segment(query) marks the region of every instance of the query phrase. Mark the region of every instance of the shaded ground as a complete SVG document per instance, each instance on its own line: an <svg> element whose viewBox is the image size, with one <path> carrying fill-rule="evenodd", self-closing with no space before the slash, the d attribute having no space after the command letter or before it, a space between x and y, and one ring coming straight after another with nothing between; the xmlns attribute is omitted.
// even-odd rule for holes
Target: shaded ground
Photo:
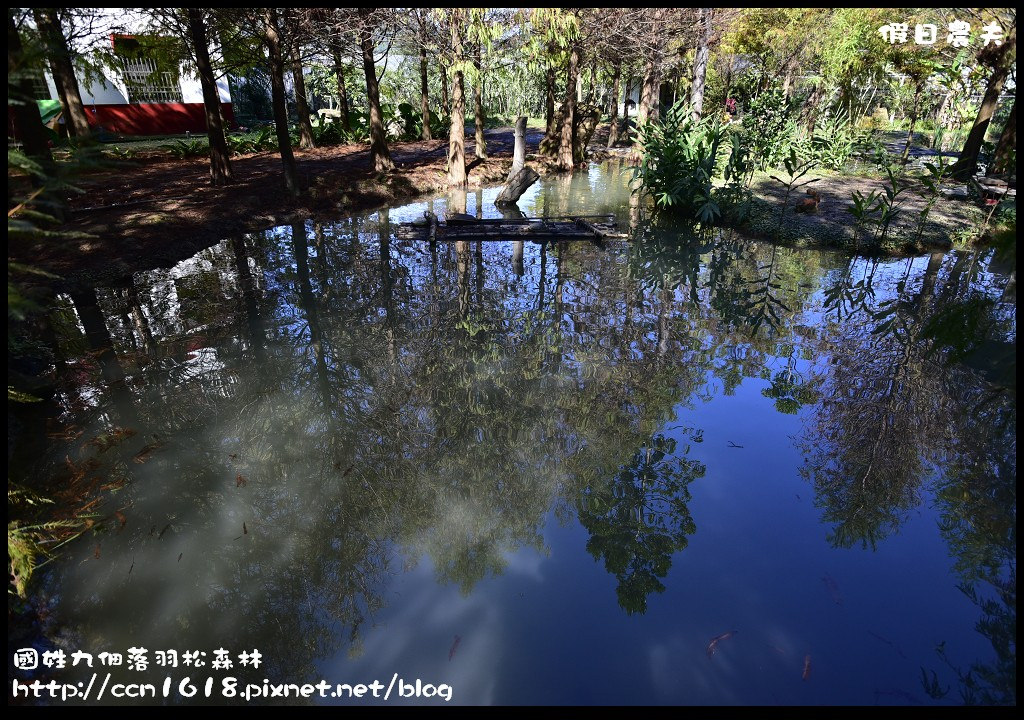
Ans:
<svg viewBox="0 0 1024 720"><path fill-rule="evenodd" d="M330 216L384 206L445 188L447 144L447 140L395 143L389 147L397 170L386 177L377 177L371 166L368 145L358 144L295 151L300 182L307 191L295 200L284 192L280 158L274 151L233 158L234 184L222 188L209 185L207 158L124 163L114 168L87 176L76 184L85 192L70 199L72 214L64 229L91 234L93 238L73 241L69 252L69 241L44 240L29 247L9 248L9 256L67 279L110 277L170 263L234 234L263 228L295 217ZM472 134L467 132L467 155L470 187L502 182L508 173L514 141L511 127L486 131L489 160L477 162ZM543 134L532 129L527 132L528 152L535 151ZM530 162L543 174L546 164L531 158Z"/></svg>
<svg viewBox="0 0 1024 720"><path fill-rule="evenodd" d="M854 216L849 212L854 191L866 196L875 190L882 192L887 183L884 179L843 175L821 175L816 183L806 186L820 192L821 200L816 213L804 214L794 212L794 205L807 197L804 188L792 192L784 216L781 211L786 188L763 173L750 185L756 199L752 204L749 228L756 236L775 237L786 244L801 247L807 246L852 247L858 240L861 251L872 249L862 233L858 239ZM983 223L986 212L969 200L959 201L940 198L931 209L921 235L917 237L919 215L926 203L925 197L913 188L899 195L898 204L899 210L888 233L884 246L876 249L888 253L918 252L930 249L948 249L960 232L967 236L970 230ZM964 184L951 183L950 187Z"/></svg>

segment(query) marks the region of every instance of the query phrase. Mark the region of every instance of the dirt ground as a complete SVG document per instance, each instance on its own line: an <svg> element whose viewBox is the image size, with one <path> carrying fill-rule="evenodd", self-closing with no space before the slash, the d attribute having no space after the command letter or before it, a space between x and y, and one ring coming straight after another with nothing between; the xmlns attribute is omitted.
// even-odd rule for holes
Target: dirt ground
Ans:
<svg viewBox="0 0 1024 720"><path fill-rule="evenodd" d="M68 241L44 240L27 247L9 247L9 257L60 276L67 282L122 276L129 272L166 265L234 234L261 229L297 217L328 217L380 207L445 188L447 138L441 140L395 143L389 147L397 170L382 179L373 172L367 144L357 144L295 151L299 180L306 191L298 198L290 198L284 190L280 158L276 152L265 152L232 158L235 183L220 188L209 185L208 159L132 161L84 177L75 183L84 192L70 197L71 215L63 229L93 236L72 241L71 253ZM467 160L470 188L502 182L510 166L514 140L511 127L486 131L488 160L476 160L472 133L467 133ZM543 133L530 129L527 134L527 153L535 152ZM543 174L551 168L533 158L529 162Z"/></svg>
<svg viewBox="0 0 1024 720"><path fill-rule="evenodd" d="M829 174L820 176L816 182L794 191L791 195L780 227L779 220L785 194L785 186L763 174L755 179L750 187L758 201L749 223L749 228L754 234L775 237L789 245L804 246L853 247L857 231L854 216L849 212L854 191L867 196L873 191L881 192L888 182L884 179L847 175ZM898 209L884 247L876 249L887 254L897 254L949 249L957 234L979 225L986 214L974 201L939 199L932 207L919 238L917 232L919 214L926 204L926 197L912 187L898 197ZM807 197L807 188L819 192L821 199L816 211L809 213L795 213L795 205ZM860 250L871 250L870 246L861 245Z"/></svg>

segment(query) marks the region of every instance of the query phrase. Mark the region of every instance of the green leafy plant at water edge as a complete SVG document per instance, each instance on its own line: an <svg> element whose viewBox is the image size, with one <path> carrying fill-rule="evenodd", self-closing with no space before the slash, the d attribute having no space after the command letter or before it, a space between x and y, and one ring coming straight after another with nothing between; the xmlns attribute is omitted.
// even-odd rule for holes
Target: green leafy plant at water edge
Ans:
<svg viewBox="0 0 1024 720"><path fill-rule="evenodd" d="M898 176L892 168L886 168L889 184L883 187L878 208L881 213L878 220L879 230L877 241L880 245L884 241L893 221L899 213L902 202L900 196L911 187L909 183Z"/></svg>
<svg viewBox="0 0 1024 720"><path fill-rule="evenodd" d="M741 222L746 219L749 214L751 195L749 187L756 166L750 149L742 140L740 134L734 132L730 138L730 151L723 170L723 178L726 184L716 192L726 210L731 210L730 219L737 222Z"/></svg>
<svg viewBox="0 0 1024 720"><path fill-rule="evenodd" d="M926 173L921 179L921 183L924 190L925 204L918 214L918 221L915 236L915 241L920 241L928 216L941 195L941 186L947 176L950 166L946 164L943 157L939 155L939 163L924 163Z"/></svg>
<svg viewBox="0 0 1024 720"><path fill-rule="evenodd" d="M895 219L900 213L903 200L902 196L911 186L910 182L900 177L893 168L889 166L886 170L889 182L881 191L874 190L866 196L858 191L854 191L852 198L853 205L848 210L854 217L857 230L858 245L861 234L867 234L867 229L871 224L877 227L873 240L878 245L883 243ZM923 223L935 202L933 199L919 217L919 221ZM942 174L936 169L937 174L931 178L941 178ZM936 184L936 200L938 195L938 185Z"/></svg>
<svg viewBox="0 0 1024 720"><path fill-rule="evenodd" d="M860 241L868 232L868 226L878 220L875 216L880 206L880 192L873 189L869 194L865 195L859 191L854 191L852 197L853 205L846 209L855 217L855 242L858 247Z"/></svg>
<svg viewBox="0 0 1024 720"><path fill-rule="evenodd" d="M705 224L718 220L722 213L719 204L714 197L712 180L715 175L722 146L728 132L717 117L693 120L691 107L680 101L667 111L662 119L645 124L638 131L643 147L643 154L640 165L633 169L633 182L639 181L639 191L652 197L658 207L685 215Z"/></svg>

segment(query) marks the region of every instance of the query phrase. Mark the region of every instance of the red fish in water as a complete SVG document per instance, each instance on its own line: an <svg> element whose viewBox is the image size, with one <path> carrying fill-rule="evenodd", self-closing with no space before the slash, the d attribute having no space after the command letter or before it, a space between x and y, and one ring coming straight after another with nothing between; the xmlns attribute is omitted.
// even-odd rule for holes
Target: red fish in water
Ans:
<svg viewBox="0 0 1024 720"><path fill-rule="evenodd" d="M712 638L707 647L706 652L710 660L716 652L718 643L731 637L739 631L732 630Z"/></svg>
<svg viewBox="0 0 1024 720"><path fill-rule="evenodd" d="M449 661L451 661L454 656L461 641L461 637L458 635L454 635L454 641L449 652Z"/></svg>
<svg viewBox="0 0 1024 720"><path fill-rule="evenodd" d="M811 671L811 656L809 655L805 655L804 664L802 675L802 680L807 681L810 675Z"/></svg>

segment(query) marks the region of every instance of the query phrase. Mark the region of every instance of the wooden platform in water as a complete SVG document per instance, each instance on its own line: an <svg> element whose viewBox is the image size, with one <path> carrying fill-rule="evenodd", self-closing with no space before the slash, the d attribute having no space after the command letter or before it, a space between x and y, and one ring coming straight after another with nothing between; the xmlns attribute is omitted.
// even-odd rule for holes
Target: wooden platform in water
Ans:
<svg viewBox="0 0 1024 720"><path fill-rule="evenodd" d="M479 219L466 215L456 215L442 220L427 212L423 220L400 224L397 235L401 239L451 242L488 240L493 241L529 241L544 242L570 240L600 241L606 239L625 239L627 235L618 231L613 215L577 216L565 216L546 218L529 218L511 219L505 218Z"/></svg>

